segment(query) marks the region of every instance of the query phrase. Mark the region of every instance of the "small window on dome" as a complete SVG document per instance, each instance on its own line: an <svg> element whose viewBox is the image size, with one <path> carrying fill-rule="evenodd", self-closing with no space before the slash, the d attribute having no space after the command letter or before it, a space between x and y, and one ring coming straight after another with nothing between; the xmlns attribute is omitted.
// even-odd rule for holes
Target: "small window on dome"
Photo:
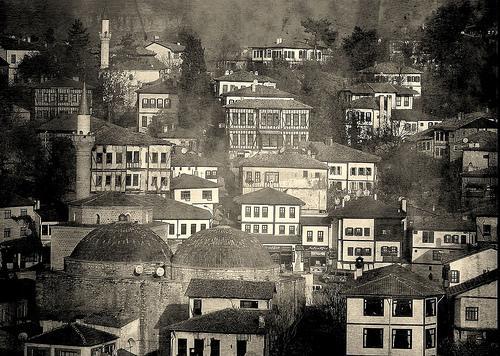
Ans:
<svg viewBox="0 0 500 356"><path fill-rule="evenodd" d="M100 223L100 215L98 214L96 214L96 224L99 225Z"/></svg>
<svg viewBox="0 0 500 356"><path fill-rule="evenodd" d="M118 221L127 221L129 220L127 215L123 214L120 214L118 218Z"/></svg>

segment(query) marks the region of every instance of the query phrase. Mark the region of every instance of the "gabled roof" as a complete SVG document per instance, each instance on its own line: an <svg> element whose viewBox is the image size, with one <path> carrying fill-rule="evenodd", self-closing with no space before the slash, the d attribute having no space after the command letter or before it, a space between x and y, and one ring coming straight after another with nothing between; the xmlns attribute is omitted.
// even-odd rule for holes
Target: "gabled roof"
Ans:
<svg viewBox="0 0 500 356"><path fill-rule="evenodd" d="M449 264L458 260L481 253L488 250L493 250L497 251L497 247L495 246L487 246L489 245L478 248L472 248L464 249L460 250L453 254L445 255L441 258L441 262L444 264Z"/></svg>
<svg viewBox="0 0 500 356"><path fill-rule="evenodd" d="M310 143L312 148L316 153L316 159L323 162L335 163L340 162L377 163L382 159L378 156L355 149L335 142L330 145L327 145L321 142L314 142L314 141Z"/></svg>
<svg viewBox="0 0 500 356"><path fill-rule="evenodd" d="M285 39L282 39L282 42L280 43L273 42L265 45L255 46L250 46L250 48L283 48L304 49L314 49L314 46L311 45L302 41ZM317 49L323 49L324 47L320 45L317 45Z"/></svg>
<svg viewBox="0 0 500 356"><path fill-rule="evenodd" d="M136 93L140 93L161 94L176 94L177 92L177 88L172 81L165 81L160 78L160 79L153 81L154 82L145 83L140 89L136 90Z"/></svg>
<svg viewBox="0 0 500 356"><path fill-rule="evenodd" d="M494 269L457 285L450 287L447 291L448 294L454 296L468 291L493 282L498 280L498 269Z"/></svg>
<svg viewBox="0 0 500 356"><path fill-rule="evenodd" d="M375 82L371 83L365 83L359 84L343 89L343 91L348 91L354 94L364 94L387 93L395 93L398 95L415 95L419 93L416 91L399 85L383 82Z"/></svg>
<svg viewBox="0 0 500 356"><path fill-rule="evenodd" d="M287 152L282 154L257 154L251 157L243 159L238 163L238 167L258 167L281 168L313 169L323 169L327 170L328 166L320 161L308 156L293 152Z"/></svg>
<svg viewBox="0 0 500 356"><path fill-rule="evenodd" d="M281 98L295 98L292 94L275 88L270 86L264 85L255 85L255 91L253 91L252 86L246 87L241 88L230 92L222 93L221 96L226 97L226 96L243 97L258 97Z"/></svg>
<svg viewBox="0 0 500 356"><path fill-rule="evenodd" d="M270 187L267 187L262 189L239 196L234 198L234 201L240 204L258 204L281 205L297 205L302 206L306 204L302 200L290 195Z"/></svg>
<svg viewBox="0 0 500 356"><path fill-rule="evenodd" d="M364 73L381 74L379 73L388 74L422 74L423 72L417 69L392 62L382 62L378 63L371 67L365 68L359 71L360 73Z"/></svg>
<svg viewBox="0 0 500 356"><path fill-rule="evenodd" d="M208 333L237 334L266 334L269 326L267 324L263 327L259 327L259 316L264 316L265 320L270 316L270 311L266 310L254 310L236 309L228 308L188 319L171 325L168 328L173 331L203 332Z"/></svg>
<svg viewBox="0 0 500 356"><path fill-rule="evenodd" d="M225 108L232 108L255 109L312 109L312 107L301 102L295 100L265 99L243 99L230 104L224 105Z"/></svg>
<svg viewBox="0 0 500 356"><path fill-rule="evenodd" d="M263 299L268 300L272 299L275 291L275 283L266 281L255 281L233 280L198 279L192 278L185 293L186 296L193 298L226 298L249 299Z"/></svg>
<svg viewBox="0 0 500 356"><path fill-rule="evenodd" d="M331 218L328 216L307 216L301 215L300 218L300 224L303 226L330 226L331 224Z"/></svg>
<svg viewBox="0 0 500 356"><path fill-rule="evenodd" d="M252 82L256 80L260 83L267 82L271 82L276 83L276 80L270 77L262 75L256 74L254 72L240 71L235 71L235 72L218 77L213 80L217 81L221 81L244 82Z"/></svg>
<svg viewBox="0 0 500 356"><path fill-rule="evenodd" d="M173 43L165 41L154 41L145 46L146 47L147 47L153 44L157 44L164 47L169 49L173 52L182 52L185 50L185 46L181 45L177 43Z"/></svg>
<svg viewBox="0 0 500 356"><path fill-rule="evenodd" d="M137 319L139 317L135 315L127 315L119 311L103 311L101 312L93 313L85 317L83 320L84 323L88 324L118 328L122 327Z"/></svg>
<svg viewBox="0 0 500 356"><path fill-rule="evenodd" d="M77 81L70 78L64 77L60 78L57 78L43 82L43 83L36 84L34 87L37 88L50 88L61 87L70 88L83 89L84 82L82 81ZM86 89L89 90L94 89L94 87L88 84L86 84Z"/></svg>
<svg viewBox="0 0 500 356"><path fill-rule="evenodd" d="M182 174L178 176L171 179L170 185L171 189L191 189L212 188L217 188L218 184L209 180L197 176L186 174Z"/></svg>
<svg viewBox="0 0 500 356"><path fill-rule="evenodd" d="M345 203L345 207L330 210L329 215L333 217L342 218L364 218L368 219L381 218L398 218L403 219L405 215L398 207L387 204L379 200L376 200L371 197L360 197L360 198L351 200Z"/></svg>
<svg viewBox="0 0 500 356"><path fill-rule="evenodd" d="M0 202L0 208L14 207L29 206L33 206L34 204L33 200L19 196L18 194L10 192L2 192Z"/></svg>
<svg viewBox="0 0 500 356"><path fill-rule="evenodd" d="M433 130L438 129L453 131L466 126L474 125L470 127L487 128L497 128L497 124L492 120L496 118L492 113L480 112L474 112L463 115L463 117L457 117L449 118L443 121L439 124L434 125L432 128Z"/></svg>
<svg viewBox="0 0 500 356"><path fill-rule="evenodd" d="M445 215L439 215L437 216L426 216L421 218L414 222L413 228L416 230L444 231L456 231L461 232L472 231L476 231L476 228L474 222L470 220L463 220L461 216Z"/></svg>
<svg viewBox="0 0 500 356"><path fill-rule="evenodd" d="M394 121L404 121L408 122L429 121L441 121L441 119L428 114L424 113L420 110L412 109L392 109L391 120Z"/></svg>
<svg viewBox="0 0 500 356"><path fill-rule="evenodd" d="M199 155L192 153L188 153L184 154L180 153L173 153L171 157L171 167L220 167L221 165L220 163L213 160L209 158L204 157L200 157Z"/></svg>
<svg viewBox="0 0 500 356"><path fill-rule="evenodd" d="M349 108L356 109L367 109L378 110L380 109L379 105L379 101L378 98L373 97L369 96L371 97L363 97L358 99L352 100L349 104Z"/></svg>
<svg viewBox="0 0 500 356"><path fill-rule="evenodd" d="M106 343L116 340L118 336L102 331L77 323L71 323L31 338L26 342L31 343L50 345L56 345L73 346L88 347Z"/></svg>
<svg viewBox="0 0 500 356"><path fill-rule="evenodd" d="M362 276L347 285L344 294L349 297L377 296L378 297L399 297L422 298L430 296L442 295L444 292L440 286L410 270L397 264L393 264L386 267L379 268L372 270L364 271Z"/></svg>

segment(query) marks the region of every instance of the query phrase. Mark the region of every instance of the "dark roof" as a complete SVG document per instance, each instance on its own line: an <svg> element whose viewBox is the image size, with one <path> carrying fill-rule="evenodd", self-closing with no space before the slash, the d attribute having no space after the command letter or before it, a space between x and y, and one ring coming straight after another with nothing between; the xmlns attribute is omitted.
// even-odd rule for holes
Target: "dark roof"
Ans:
<svg viewBox="0 0 500 356"><path fill-rule="evenodd" d="M132 58L128 57L115 57L111 58L111 62L110 69L113 70L152 70L159 71L165 69L166 65L154 57L154 53L151 55L147 55L137 56Z"/></svg>
<svg viewBox="0 0 500 356"><path fill-rule="evenodd" d="M498 269L494 269L457 285L450 287L447 291L448 294L454 296L468 291L493 282L498 280Z"/></svg>
<svg viewBox="0 0 500 356"><path fill-rule="evenodd" d="M283 235L263 234L252 234L256 238L263 244L301 244L302 240L301 236L297 235Z"/></svg>
<svg viewBox="0 0 500 356"><path fill-rule="evenodd" d="M177 87L170 81L164 81L160 78L158 80L144 84L140 89L136 90L136 93L142 93L163 94L176 94L177 92Z"/></svg>
<svg viewBox="0 0 500 356"><path fill-rule="evenodd" d="M269 317L270 312L266 310L255 310L235 309L229 308L218 311L191 318L181 322L170 325L168 329L175 331L203 332L210 333L235 334L266 334L268 327L259 328L259 316Z"/></svg>
<svg viewBox="0 0 500 356"><path fill-rule="evenodd" d="M331 218L328 216L307 216L301 215L300 218L300 224L303 226L330 226L331 224Z"/></svg>
<svg viewBox="0 0 500 356"><path fill-rule="evenodd" d="M487 202L480 204L479 203L469 211L469 213L476 217L488 216L491 217L498 217L498 203L496 199L491 202Z"/></svg>
<svg viewBox="0 0 500 356"><path fill-rule="evenodd" d="M22 299L27 299L29 300L35 297L35 281L31 279L0 279L0 289L3 293L0 293L0 303L4 303L18 301Z"/></svg>
<svg viewBox="0 0 500 356"><path fill-rule="evenodd" d="M171 190L176 189L191 189L212 188L217 188L218 184L209 180L196 176L188 174L182 174L178 176L173 178L172 177L170 184Z"/></svg>
<svg viewBox="0 0 500 356"><path fill-rule="evenodd" d="M295 98L292 94L275 88L270 86L262 85L255 85L255 91L252 90L252 86L246 87L241 88L230 92L222 93L221 96L249 97L253 97L286 98Z"/></svg>
<svg viewBox="0 0 500 356"><path fill-rule="evenodd" d="M71 259L87 261L134 262L165 262L169 261L172 254L168 245L157 235L151 230L139 224L135 223L118 222L118 223L107 224L93 230L81 240L70 255Z"/></svg>
<svg viewBox="0 0 500 356"><path fill-rule="evenodd" d="M329 215L333 217L342 218L365 218L369 219L378 218L398 218L403 219L405 215L398 207L387 204L379 200L376 200L371 197L362 197L360 198L351 200L345 203L345 207L330 210Z"/></svg>
<svg viewBox="0 0 500 356"><path fill-rule="evenodd" d="M85 317L83 320L84 323L88 324L118 328L120 328L137 319L139 317L135 315L127 315L119 311L100 311L102 312L93 313Z"/></svg>
<svg viewBox="0 0 500 356"><path fill-rule="evenodd" d="M178 248L172 259L172 264L192 267L207 268L274 268L275 265L266 249L262 245L256 237L248 233L226 226L220 226L200 231L192 235L181 244Z"/></svg>
<svg viewBox="0 0 500 356"><path fill-rule="evenodd" d="M452 254L450 254L442 256L441 261L444 264L448 264L462 259L482 252L488 250L492 249L493 250L497 250L497 246L491 246L486 245L488 246L478 247L480 248L474 247L465 249L461 249Z"/></svg>
<svg viewBox="0 0 500 356"><path fill-rule="evenodd" d="M171 167L220 167L221 165L220 163L213 160L209 158L204 157L200 157L199 155L192 153L188 153L184 154L180 153L173 153L171 156Z"/></svg>
<svg viewBox="0 0 500 356"><path fill-rule="evenodd" d="M349 107L355 109L368 109L379 110L379 100L376 99L378 98L373 97L369 96L371 97L364 97L357 99L353 100L349 103Z"/></svg>
<svg viewBox="0 0 500 356"><path fill-rule="evenodd" d="M419 93L414 90L398 85L384 82L376 82L374 83L367 83L357 84L353 86L343 89L343 91L349 91L355 94L363 94L386 93L395 93L399 95L415 95Z"/></svg>
<svg viewBox="0 0 500 356"><path fill-rule="evenodd" d="M259 83L266 82L272 82L276 83L275 79L266 76L255 74L254 72L240 71L235 71L235 72L215 78L216 81L222 81L245 82L252 82L257 79Z"/></svg>
<svg viewBox="0 0 500 356"><path fill-rule="evenodd" d="M158 44L164 47L169 49L174 52L182 52L185 50L185 46L181 45L177 43L173 43L165 41L156 41L156 40L144 47L147 47L151 45L152 44Z"/></svg>
<svg viewBox="0 0 500 356"><path fill-rule="evenodd" d="M257 154L251 157L243 159L237 164L241 167L258 167L281 168L315 169L328 169L328 166L320 161L308 156L293 152L288 152L281 154Z"/></svg>
<svg viewBox="0 0 500 356"><path fill-rule="evenodd" d="M447 231L476 231L476 228L474 222L470 220L463 220L461 216L445 215L438 216L426 216L421 218L414 222L413 228L416 230Z"/></svg>
<svg viewBox="0 0 500 356"><path fill-rule="evenodd" d="M272 42L272 43L266 45L254 46L250 46L250 48L284 48L305 49L314 49L314 46L311 45L302 41L285 39L282 39L281 43ZM323 49L324 47L320 45L317 45L317 49Z"/></svg>
<svg viewBox="0 0 500 356"><path fill-rule="evenodd" d="M270 187L267 187L262 189L239 196L234 198L234 201L240 204L259 204L282 205L305 205L305 203L300 199Z"/></svg>
<svg viewBox="0 0 500 356"><path fill-rule="evenodd" d="M0 57L0 66L5 67L5 66L9 66L9 63L7 61Z"/></svg>
<svg viewBox="0 0 500 356"><path fill-rule="evenodd" d="M77 323L71 323L31 338L26 342L31 343L50 345L59 345L72 346L89 347L110 342L119 338L118 336L102 331Z"/></svg>
<svg viewBox="0 0 500 356"><path fill-rule="evenodd" d="M185 295L192 298L227 298L250 299L264 299L268 300L272 299L275 291L275 283L266 281L255 281L233 280L198 279L191 279L187 289Z"/></svg>
<svg viewBox="0 0 500 356"><path fill-rule="evenodd" d="M371 163L377 163L382 159L378 156L365 152L343 145L334 142L330 145L326 145L321 142L311 142L311 145L316 154L316 159L323 162L328 162L332 163L341 162L348 162Z"/></svg>
<svg viewBox="0 0 500 356"><path fill-rule="evenodd" d="M44 88L65 87L83 89L84 82L82 81L77 81L70 78L64 77L62 78L57 78L43 82L43 83L36 84L34 87L37 88ZM87 90L92 89L94 89L94 87L90 85L86 84L86 88Z"/></svg>
<svg viewBox="0 0 500 356"><path fill-rule="evenodd" d="M239 100L233 103L223 106L226 108L237 108L260 109L312 109L312 107L308 105L302 103L293 99L292 100L274 99L246 99L242 100Z"/></svg>
<svg viewBox="0 0 500 356"><path fill-rule="evenodd" d="M420 298L430 296L439 295L444 293L440 286L431 281L408 269L397 264L393 264L386 267L379 268L372 270L364 271L362 276L348 284L344 293L347 296L370 296L393 297L413 297Z"/></svg>
<svg viewBox="0 0 500 356"><path fill-rule="evenodd" d="M394 121L404 121L408 122L427 121L441 121L441 119L431 115L424 113L420 110L412 109L392 109L391 120Z"/></svg>
<svg viewBox="0 0 500 356"><path fill-rule="evenodd" d="M361 73L369 73L378 74L382 73L387 74L421 74L422 72L420 70L392 62L381 62L383 63L378 63L371 67L366 68L359 71Z"/></svg>
<svg viewBox="0 0 500 356"><path fill-rule="evenodd" d="M468 126L477 122L477 128L496 128L497 124L492 120L496 118L492 113L480 112L474 112L463 115L463 117L457 117L449 118L436 125L432 127L433 130L438 129L453 131L463 127Z"/></svg>
<svg viewBox="0 0 500 356"><path fill-rule="evenodd" d="M25 198L18 195L14 193L8 192L2 192L1 198L0 201L0 208L14 207L27 206L32 206L34 205L34 201L28 198Z"/></svg>

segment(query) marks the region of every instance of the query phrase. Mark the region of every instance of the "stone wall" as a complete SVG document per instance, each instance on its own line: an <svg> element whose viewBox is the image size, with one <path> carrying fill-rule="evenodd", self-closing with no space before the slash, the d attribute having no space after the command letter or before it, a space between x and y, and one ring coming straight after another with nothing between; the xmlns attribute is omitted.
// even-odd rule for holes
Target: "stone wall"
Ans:
<svg viewBox="0 0 500 356"><path fill-rule="evenodd" d="M121 214L128 215L131 222L137 222L141 224L146 224L152 222L153 218L153 211L152 207L128 206L108 206L104 207L88 206L69 206L69 220L81 224L107 224L117 222Z"/></svg>
<svg viewBox="0 0 500 356"><path fill-rule="evenodd" d="M258 269L242 268L225 269L186 267L187 266L172 265L172 279L179 281L189 281L193 278L216 279L235 279L263 281L274 281L278 279L279 271L279 266L275 266L267 268Z"/></svg>
<svg viewBox="0 0 500 356"><path fill-rule="evenodd" d="M83 262L69 257L65 259L65 272L74 276L99 278L104 277L108 278L111 277L132 278L139 279L144 278L144 276L154 276L157 268L160 267L164 268L165 272L164 277L155 277L164 279L165 277L169 278L170 272L169 261L159 261L155 263L129 262L109 262L99 261L93 262L85 261ZM143 267L143 271L141 275L135 275L135 267L139 265Z"/></svg>

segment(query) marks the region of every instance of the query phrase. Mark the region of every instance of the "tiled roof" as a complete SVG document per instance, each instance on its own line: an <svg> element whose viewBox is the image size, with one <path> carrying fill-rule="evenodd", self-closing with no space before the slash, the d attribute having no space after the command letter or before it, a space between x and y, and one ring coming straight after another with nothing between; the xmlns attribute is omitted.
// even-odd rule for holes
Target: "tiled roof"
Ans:
<svg viewBox="0 0 500 356"><path fill-rule="evenodd" d="M426 216L419 219L415 221L413 226L415 230L445 231L476 231L476 228L474 222L470 220L463 220L461 216L445 215L441 215L437 216Z"/></svg>
<svg viewBox="0 0 500 356"><path fill-rule="evenodd" d="M474 112L463 115L463 117L457 117L449 118L443 121L439 124L434 125L431 129L441 129L446 130L453 131L458 129L472 124L478 121L482 121L478 125L479 128L487 127L488 128L497 128L497 124L491 119L495 119L495 115L491 113L481 112Z"/></svg>
<svg viewBox="0 0 500 356"><path fill-rule="evenodd" d="M84 323L89 324L109 327L120 328L124 326L137 319L138 317L134 315L127 315L120 311L101 311L103 312L93 313L85 317L83 320Z"/></svg>
<svg viewBox="0 0 500 356"><path fill-rule="evenodd" d="M64 78L57 78L43 82L43 83L36 84L34 87L37 88L44 88L65 87L83 89L83 81L77 81L70 78L62 77ZM94 87L88 84L86 84L86 86L87 90L92 89L94 89Z"/></svg>
<svg viewBox="0 0 500 356"><path fill-rule="evenodd" d="M413 272L408 269L397 264L389 265L389 266L363 272L363 275L359 278L346 285L344 293L347 296L354 296L358 297L367 296L394 297L408 297L423 298L423 297L440 295L444 293L441 287L433 282Z"/></svg>
<svg viewBox="0 0 500 356"><path fill-rule="evenodd" d="M171 167L222 167L221 163L215 161L209 158L204 157L200 157L199 155L192 153L188 153L184 154L180 153L173 153L171 157Z"/></svg>
<svg viewBox="0 0 500 356"><path fill-rule="evenodd" d="M154 41L149 44L146 47L150 46L152 44L158 44L164 47L169 49L174 52L182 52L185 50L185 46L175 43L173 43L165 41Z"/></svg>
<svg viewBox="0 0 500 356"><path fill-rule="evenodd" d="M77 323L71 323L31 338L26 342L31 343L49 345L55 345L74 346L87 347L107 343L118 339L118 336L102 331Z"/></svg>
<svg viewBox="0 0 500 356"><path fill-rule="evenodd" d="M258 109L312 109L312 107L295 100L269 99L243 99L235 102L224 106L226 108L235 108Z"/></svg>
<svg viewBox="0 0 500 356"><path fill-rule="evenodd" d="M219 77L214 79L217 81L222 81L245 82L252 82L257 79L259 83L266 82L271 82L276 83L276 80L272 78L266 76L255 74L254 72L240 71L236 71L232 73Z"/></svg>
<svg viewBox="0 0 500 356"><path fill-rule="evenodd" d="M275 88L270 86L262 85L255 85L255 91L253 91L251 86L249 87L245 87L232 91L221 94L221 96L248 97L259 97L282 98L295 98L292 94Z"/></svg>
<svg viewBox="0 0 500 356"><path fill-rule="evenodd" d="M410 109L392 109L391 120L394 121L404 121L408 122L427 121L442 121L439 119L431 115L424 113L420 110Z"/></svg>
<svg viewBox="0 0 500 356"><path fill-rule="evenodd" d="M301 206L306 204L302 200L290 195L275 189L268 187L262 189L245 194L234 198L234 201L240 204L259 204L282 205L297 205Z"/></svg>
<svg viewBox="0 0 500 356"><path fill-rule="evenodd" d="M203 332L208 333L237 334L266 334L268 329L267 324L264 328L259 328L259 316L264 316L266 321L271 312L264 310L249 310L228 308L218 311L191 318L181 322L170 325L168 328L173 331Z"/></svg>
<svg viewBox="0 0 500 356"><path fill-rule="evenodd" d="M373 83L365 83L359 84L343 89L343 91L349 91L355 94L363 94L386 93L395 93L399 95L415 95L419 93L417 91L398 85L389 83L381 82L375 82Z"/></svg>
<svg viewBox="0 0 500 356"><path fill-rule="evenodd" d="M383 63L378 63L371 67L363 69L358 72L363 73L369 73L378 74L382 73L387 74L421 74L422 72L420 70L392 62L381 62Z"/></svg>
<svg viewBox="0 0 500 356"><path fill-rule="evenodd" d="M483 285L488 284L497 280L498 280L498 269L494 269L457 285L450 287L447 291L448 294L454 296L468 291L479 287Z"/></svg>
<svg viewBox="0 0 500 356"><path fill-rule="evenodd" d="M378 156L349 147L335 142L330 145L326 145L321 142L311 142L311 146L316 153L316 159L323 162L335 163L342 162L377 163L382 159Z"/></svg>
<svg viewBox="0 0 500 356"><path fill-rule="evenodd" d="M331 221L332 219L328 216L307 216L301 215L300 218L300 224L303 226L329 226L331 225Z"/></svg>
<svg viewBox="0 0 500 356"><path fill-rule="evenodd" d="M349 108L356 109L369 109L378 110L380 109L379 105L379 101L377 98L373 97L369 96L371 97L363 97L358 99L352 100L349 104Z"/></svg>
<svg viewBox="0 0 500 356"><path fill-rule="evenodd" d="M497 246L484 246L479 248L475 247L470 248L462 249L453 254L446 255L442 256L441 261L444 264L448 264L455 261L483 252L487 250L497 250Z"/></svg>
<svg viewBox="0 0 500 356"><path fill-rule="evenodd" d="M217 188L218 184L209 180L196 176L188 174L182 174L178 176L173 178L172 177L170 185L171 190L176 189L191 189L212 188Z"/></svg>
<svg viewBox="0 0 500 356"><path fill-rule="evenodd" d="M144 84L140 89L136 90L136 93L140 93L161 94L176 94L177 92L177 88L174 84L173 82L165 81L160 78L158 80Z"/></svg>
<svg viewBox="0 0 500 356"><path fill-rule="evenodd" d="M330 210L329 215L333 217L344 218L364 218L368 219L379 218L399 218L403 219L405 215L397 206L389 205L379 200L376 200L371 197L362 197L360 198L351 200L345 203L345 207Z"/></svg>
<svg viewBox="0 0 500 356"><path fill-rule="evenodd" d="M272 299L275 291L275 282L259 281L229 280L201 279L191 279L187 289L185 295L192 298L227 298L250 299Z"/></svg>
<svg viewBox="0 0 500 356"><path fill-rule="evenodd" d="M311 157L297 153L291 152L280 154L257 154L249 158L242 159L237 165L241 167L258 167L281 168L315 169L328 169L327 165Z"/></svg>
<svg viewBox="0 0 500 356"><path fill-rule="evenodd" d="M256 238L263 244L301 244L302 240L301 236L297 235L283 235L263 234L252 234Z"/></svg>
<svg viewBox="0 0 500 356"><path fill-rule="evenodd" d="M4 191L2 191L0 197L0 208L12 207L29 206L33 206L34 204L33 200L26 198L20 196L15 193Z"/></svg>

